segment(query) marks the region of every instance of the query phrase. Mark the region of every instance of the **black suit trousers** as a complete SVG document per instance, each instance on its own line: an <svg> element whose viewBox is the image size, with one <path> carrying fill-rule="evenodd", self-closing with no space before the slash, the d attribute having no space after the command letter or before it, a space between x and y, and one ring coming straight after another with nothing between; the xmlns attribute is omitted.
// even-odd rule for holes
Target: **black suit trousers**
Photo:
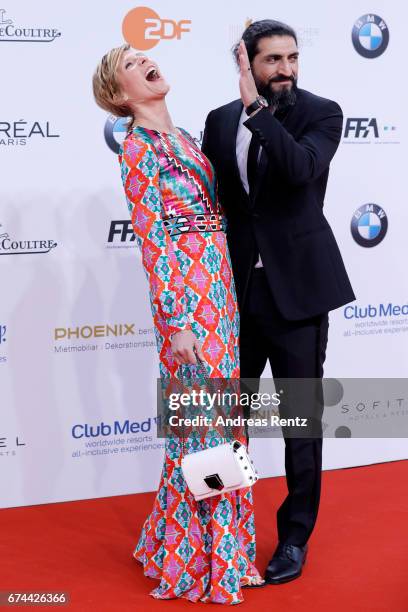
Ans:
<svg viewBox="0 0 408 612"><path fill-rule="evenodd" d="M267 281L264 268L255 268L252 272L244 304L241 308L240 358L241 378L260 378L268 359L276 385L277 379L308 378L319 379L323 378L323 366L326 351L328 327L328 314L324 314L300 321L289 321L284 319L278 311ZM322 435L300 438L284 436L285 442L285 465L288 494L277 512L277 522L279 541L303 547L310 536L314 527L318 512L321 488L322 448Z"/></svg>

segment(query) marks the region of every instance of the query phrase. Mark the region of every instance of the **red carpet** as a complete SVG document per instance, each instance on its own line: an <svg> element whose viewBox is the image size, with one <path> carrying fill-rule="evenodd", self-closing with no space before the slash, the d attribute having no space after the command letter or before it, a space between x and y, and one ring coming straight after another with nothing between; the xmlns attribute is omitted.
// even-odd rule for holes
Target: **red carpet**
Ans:
<svg viewBox="0 0 408 612"><path fill-rule="evenodd" d="M279 612L408 612L408 519L407 500L408 460L372 466L325 472L323 476L323 493L318 523L310 543L309 555L302 577L292 583L244 591L245 602L239 605L240 610L264 609ZM193 604L184 600L158 601L147 595L156 582L142 576L141 567L130 557L142 523L151 506L153 493L111 498L0 510L0 590L68 591L71 597L70 605L58 608L62 610L126 611L191 609ZM285 493L284 478L270 478L258 482L254 489L258 547L257 565L263 571L276 544L275 512ZM197 603L195 607L206 611L209 605Z"/></svg>

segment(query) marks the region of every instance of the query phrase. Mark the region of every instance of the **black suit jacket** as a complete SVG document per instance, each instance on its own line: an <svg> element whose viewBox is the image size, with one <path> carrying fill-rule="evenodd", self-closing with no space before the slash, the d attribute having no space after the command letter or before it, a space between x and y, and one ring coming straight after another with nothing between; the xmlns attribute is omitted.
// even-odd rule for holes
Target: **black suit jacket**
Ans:
<svg viewBox="0 0 408 612"><path fill-rule="evenodd" d="M236 156L236 139L239 120L243 107L240 99L210 112L207 118L203 139L202 150L214 165L218 180L219 199L227 217L227 233L239 303L242 308L251 272L255 263L256 254L259 249L270 287L279 311L287 320L299 320L330 311L355 299L334 235L323 213L323 207L330 162L336 151L341 137L343 116L339 104L299 89L296 104L283 116L274 116L265 108L244 122L254 136L259 139L262 149L255 186L249 199L241 183Z"/></svg>

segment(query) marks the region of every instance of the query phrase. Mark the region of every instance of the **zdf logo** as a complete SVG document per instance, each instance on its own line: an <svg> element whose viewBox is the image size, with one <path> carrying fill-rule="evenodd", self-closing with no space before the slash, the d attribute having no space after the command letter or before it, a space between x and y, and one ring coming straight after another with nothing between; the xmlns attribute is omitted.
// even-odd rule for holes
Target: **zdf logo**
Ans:
<svg viewBox="0 0 408 612"><path fill-rule="evenodd" d="M190 31L191 20L186 20L176 21L169 19L162 19L153 9L146 7L137 7L128 12L123 21L122 30L124 38L133 48L145 51L150 49L157 45L160 40L180 39L182 34Z"/></svg>

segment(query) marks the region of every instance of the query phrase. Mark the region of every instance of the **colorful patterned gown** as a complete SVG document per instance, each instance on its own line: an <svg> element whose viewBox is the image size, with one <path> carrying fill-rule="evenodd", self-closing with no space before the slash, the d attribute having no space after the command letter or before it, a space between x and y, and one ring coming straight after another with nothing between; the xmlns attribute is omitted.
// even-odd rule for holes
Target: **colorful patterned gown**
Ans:
<svg viewBox="0 0 408 612"><path fill-rule="evenodd" d="M119 157L127 202L150 289L150 298L160 362L161 378L176 376L179 369L170 351L171 333L190 328L200 340L210 376L216 378L239 378L238 332L239 318L225 231L225 221L217 199L216 182L212 166L188 133L180 129L174 134L137 127L125 139ZM181 451L179 438L170 436L166 440L164 465L152 512L145 521L140 538L133 555L143 566L145 575L161 581L151 594L158 599L184 598L194 601L234 604L243 601L241 586L250 582L250 577L259 575L253 564L255 559L255 532L251 489L243 489L197 502L188 489L180 467ZM194 366L182 366L188 376L194 375ZM186 448L198 449L187 438ZM208 442L204 438L199 448L205 448ZM218 434L217 443L226 442Z"/></svg>

